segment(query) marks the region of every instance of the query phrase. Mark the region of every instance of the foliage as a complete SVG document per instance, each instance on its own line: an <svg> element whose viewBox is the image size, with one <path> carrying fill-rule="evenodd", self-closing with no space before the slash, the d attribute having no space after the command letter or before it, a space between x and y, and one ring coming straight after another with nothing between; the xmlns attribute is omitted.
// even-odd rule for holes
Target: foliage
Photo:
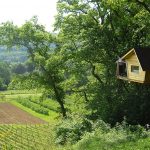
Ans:
<svg viewBox="0 0 150 150"><path fill-rule="evenodd" d="M150 137L150 133L145 131L141 126L129 126L129 127L122 125L116 126L116 127L111 129L109 126L105 125L106 130L100 125L100 126L90 133L86 133L78 143L73 146L73 149L75 150L79 149L83 150L85 149L92 150L94 146L94 149L97 150L101 150L105 149L116 150L122 149L123 150L134 149L138 149L139 148L144 150L145 148L149 148L149 146L146 142L147 141L149 141ZM143 142L140 146L140 142L145 141L145 145ZM130 130L130 128L134 129L134 132ZM130 146L130 143L132 145L132 149Z"/></svg>
<svg viewBox="0 0 150 150"><path fill-rule="evenodd" d="M51 99L46 99L48 100L44 99L45 100L42 99L41 101L41 96L40 98L36 99L38 98L34 99L36 98L31 98L29 99L30 101L35 103L41 106L42 107L43 107L56 112L60 112L58 110L58 106L56 102L55 102Z"/></svg>
<svg viewBox="0 0 150 150"><path fill-rule="evenodd" d="M26 72L26 68L23 64L19 63L13 66L12 67L12 73L19 74L24 74Z"/></svg>
<svg viewBox="0 0 150 150"><path fill-rule="evenodd" d="M148 87L132 83L130 84L122 81L117 81L115 77L116 71L115 72L116 65L115 63L119 56L120 56L133 47L150 47L150 30L149 26L150 10L148 6L148 1L131 1L123 0L117 1L113 0L107 1L103 0L101 1L93 0L95 1L84 0L86 1L78 0L71 1L65 0L58 0L58 13L55 24L55 29L59 31L58 37L61 42L61 49L62 53L69 56L66 67L67 73L69 72L66 83L69 83L68 89L71 89L72 93L76 93L79 92L85 94L85 99L88 100L88 109L92 112L90 116L92 120L96 120L97 118L101 118L105 121L114 125L117 122L121 122L125 115L129 123L134 124L145 124L150 122L150 118L144 116L149 116L149 111L145 106L150 106L147 100L150 98Z"/></svg>
<svg viewBox="0 0 150 150"><path fill-rule="evenodd" d="M35 70L35 66L33 62L28 60L28 61L25 62L26 69L27 73L28 71L29 73L34 71Z"/></svg>
<svg viewBox="0 0 150 150"><path fill-rule="evenodd" d="M21 90L19 91L23 90L21 91L26 90L32 90L41 88L42 90L42 86L37 82L39 81L34 80L34 76L31 75L27 73L26 74L14 75L13 76L11 80L11 81L8 86L8 90Z"/></svg>
<svg viewBox="0 0 150 150"><path fill-rule="evenodd" d="M82 106L86 109L85 113L93 120L100 118L113 125L117 122L121 122L125 115L131 124L145 124L150 122L150 118L144 116L149 116L149 110L145 108L150 106L148 100L150 96L148 87L133 84L117 81L115 77L115 70L116 66L115 61L126 51L134 47L148 47L150 38L149 22L150 14L147 0L146 2L122 0L118 1L112 0L108 1L102 0L103 1L75 0L71 1L65 0L58 0L58 14L56 17L55 28L58 32L58 34L51 34L45 30L43 26L38 24L38 18L34 17L19 28L12 23L8 22L3 24L0 28L0 40L1 45L7 46L8 48L14 46L25 47L28 52L29 58L28 62L32 62L33 68L31 67L28 75L23 75L21 81L24 81L28 78L25 83L26 87L30 88L31 82L34 80L37 85L46 89L51 98L56 100L59 104L63 117L67 116L66 104L70 101L77 101L82 99ZM131 108L132 105L135 109ZM148 110L145 112L142 110Z"/></svg>
<svg viewBox="0 0 150 150"><path fill-rule="evenodd" d="M75 149L73 150L83 149L92 150L92 149L96 150L111 149L118 149L122 148L123 150L129 148L130 143L131 144L137 148L141 147L141 149L144 149L144 145L148 148L149 146L147 142L149 141L150 137L150 131L146 131L142 126L138 125L128 125L125 119L122 123L117 123L113 128L108 124L101 120L99 120L92 122L88 120L84 121L80 117L70 120L66 120L62 122L57 126L56 131L56 142L60 144L65 144L66 150L68 146L69 148L67 149ZM145 140L145 144L141 142Z"/></svg>
<svg viewBox="0 0 150 150"><path fill-rule="evenodd" d="M35 70L30 74L28 78L31 78L35 80L38 84L39 85L43 87L48 91L52 91L53 94L55 99L56 99L60 106L63 117L66 117L66 110L64 106L64 91L60 84L63 81L64 77L62 73L63 69L64 60L64 56L60 53L59 43L56 39L54 35L51 34L46 31L45 30L44 26L38 24L38 22L37 17L33 17L30 21L26 22L23 26L19 27L13 25L12 23L8 22L4 24L3 25L0 29L0 34L2 35L1 40L2 45L6 45L7 47L18 46L23 46L27 49L29 56L29 60L34 64L35 68ZM53 44L55 45L55 47L50 45ZM8 31L12 31L11 33Z"/></svg>
<svg viewBox="0 0 150 150"><path fill-rule="evenodd" d="M91 122L87 119L82 117L76 116L75 115L73 119L70 118L63 120L57 124L55 131L56 129L56 142L57 144L61 144L63 145L67 143L73 143L71 144L75 143L80 140L82 135L86 132L89 131L87 132L91 131L92 127L92 126Z"/></svg>
<svg viewBox="0 0 150 150"><path fill-rule="evenodd" d="M6 90L9 83L10 83L11 77L10 72L10 68L9 64L8 64L4 62L0 62L0 90Z"/></svg>
<svg viewBox="0 0 150 150"><path fill-rule="evenodd" d="M11 64L24 63L27 59L27 52L25 48L23 47L19 47L21 48L17 47L8 48L5 46L0 46L0 61L3 61Z"/></svg>

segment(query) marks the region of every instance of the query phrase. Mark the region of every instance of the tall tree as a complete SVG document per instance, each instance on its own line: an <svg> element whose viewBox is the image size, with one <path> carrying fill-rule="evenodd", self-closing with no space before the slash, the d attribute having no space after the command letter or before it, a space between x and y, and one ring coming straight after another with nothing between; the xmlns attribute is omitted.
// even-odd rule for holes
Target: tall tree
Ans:
<svg viewBox="0 0 150 150"><path fill-rule="evenodd" d="M150 45L150 31L149 26L150 24L149 19L150 17L148 1L144 1L112 0L100 0L102 1L94 0L74 0L70 1L66 0L58 0L58 14L56 20L55 27L60 31L59 36L62 40L62 48L65 54L68 53L72 56L73 60L71 61L75 62L76 68L78 68L78 64L82 64L79 62L84 62L87 67L88 76L95 78L96 79L89 80L88 85L88 91L90 94L90 106L97 117L102 117L106 121L113 123L117 121L121 121L125 115L128 115L128 118L130 118L132 114L127 113L129 102L130 97L132 92L138 93L135 84L130 85L127 83L117 81L115 77L115 62L118 58L118 56L122 55L126 51L134 47L143 47ZM121 110L124 106L124 102L126 102L126 107ZM134 111L137 112L138 108ZM80 72L78 69L78 75ZM143 95L143 101L145 100ZM133 122L129 119L133 124Z"/></svg>
<svg viewBox="0 0 150 150"><path fill-rule="evenodd" d="M0 62L0 90L6 90L9 83L10 83L11 77L10 71L10 67L7 63L3 62Z"/></svg>
<svg viewBox="0 0 150 150"><path fill-rule="evenodd" d="M19 27L15 26L11 23L7 23L3 24L0 29L1 39L1 45L14 46L22 46L26 48L27 48L29 58L34 64L36 69L32 73L32 79L36 80L37 82L52 94L55 99L56 99L60 106L61 114L62 112L63 117L66 117L66 110L64 104L64 91L60 84L63 80L63 59L63 55L60 54L59 49L59 44L54 36L47 32L43 26L38 24L37 21L38 21L36 17L33 17L30 21L26 22L23 26ZM51 46L51 44L53 44L56 46Z"/></svg>

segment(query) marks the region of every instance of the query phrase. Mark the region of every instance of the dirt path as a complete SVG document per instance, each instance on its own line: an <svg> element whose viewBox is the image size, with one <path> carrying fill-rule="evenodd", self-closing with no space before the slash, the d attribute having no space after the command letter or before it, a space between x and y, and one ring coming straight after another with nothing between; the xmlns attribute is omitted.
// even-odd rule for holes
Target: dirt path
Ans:
<svg viewBox="0 0 150 150"><path fill-rule="evenodd" d="M0 124L41 124L46 123L46 122L36 117L35 117L21 109L9 103L0 103Z"/></svg>

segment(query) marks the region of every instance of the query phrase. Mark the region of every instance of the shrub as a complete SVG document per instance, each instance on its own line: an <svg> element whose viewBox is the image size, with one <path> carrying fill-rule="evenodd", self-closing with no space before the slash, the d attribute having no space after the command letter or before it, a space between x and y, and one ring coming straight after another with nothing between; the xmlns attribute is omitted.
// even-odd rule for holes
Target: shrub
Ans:
<svg viewBox="0 0 150 150"><path fill-rule="evenodd" d="M145 138L150 137L150 132L147 132L142 126L138 125L128 125L125 120L122 123L118 124L112 128L110 125L105 123L104 121L100 120L93 122L83 117L75 116L74 116L59 123L56 128L56 143L63 144L61 145L66 144L69 148L69 146L74 149L76 150L80 149L81 150L89 149L87 150L93 150L93 148L96 150L113 149L117 149L121 146L123 147L126 143L133 142L133 143L141 139ZM72 146L73 143L73 148Z"/></svg>
<svg viewBox="0 0 150 150"><path fill-rule="evenodd" d="M95 129L90 133L88 132L83 135L81 140L73 146L73 149L78 150L78 149L83 150L87 149L89 150L93 150L93 146L95 150L114 149L114 150L121 149L125 145L130 142L134 142L133 143L137 141L141 138L142 139L148 137L150 137L150 132L146 132L146 131L142 126L138 125L128 125L124 122L121 124L116 124L118 125L110 129L110 126L106 124L102 121L98 121L96 126L92 129Z"/></svg>
<svg viewBox="0 0 150 150"><path fill-rule="evenodd" d="M73 120L72 118L66 119L59 123L56 128L56 143L60 144L64 145L62 144L69 143L75 143L80 140L84 133L88 131L89 133L92 129L92 125L90 121L83 117L75 116L75 117Z"/></svg>
<svg viewBox="0 0 150 150"><path fill-rule="evenodd" d="M138 134L139 132L139 131L135 132L128 131L128 128L127 130L122 128L121 130L121 127L118 131L116 128L113 128L109 130L106 132L99 127L100 128L96 129L90 133L87 133L83 135L81 140L73 146L73 149L76 150L80 149L81 150L86 150L84 149L91 150L102 150L107 149L114 150L127 149L123 146L128 145L128 143L133 143L133 144L141 138L144 139L143 134L148 136L145 137L148 137L149 133L149 132L142 131L142 134ZM140 131L141 132L141 129Z"/></svg>

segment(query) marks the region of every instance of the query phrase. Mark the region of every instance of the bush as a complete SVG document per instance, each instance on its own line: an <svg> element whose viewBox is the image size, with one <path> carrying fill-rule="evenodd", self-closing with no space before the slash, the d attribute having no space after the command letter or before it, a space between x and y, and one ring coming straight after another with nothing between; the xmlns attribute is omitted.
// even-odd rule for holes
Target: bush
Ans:
<svg viewBox="0 0 150 150"><path fill-rule="evenodd" d="M134 146L137 141L144 138L149 137L149 132L143 131L145 130L140 130L140 135L138 130L134 132L130 131L129 132L129 128L125 129L123 129L123 127L118 129L114 128L107 130L104 131L101 127L100 127L89 133L87 133L83 135L81 140L73 146L73 149L76 150L80 149L81 150L102 150L106 149L115 150L126 149L126 144L129 149L128 145L130 145L130 143ZM142 136L145 135L147 136ZM135 128L137 128L136 126ZM142 128L141 126L140 128Z"/></svg>
<svg viewBox="0 0 150 150"><path fill-rule="evenodd" d="M108 123L107 125L104 121L100 120L93 122L83 117L75 116L74 117L70 117L69 119L64 120L57 125L56 130L56 143L64 145L65 144L67 145L66 146L70 147L75 150L79 150L77 149L83 150L87 149L88 150L95 150L114 149L112 150L121 149L119 148L121 145L121 148L125 145L131 142L132 143L136 142L140 139L144 139L148 137L150 137L150 132L147 132L142 126L138 125L128 125L125 120L121 123L115 124L117 125L112 128Z"/></svg>
<svg viewBox="0 0 150 150"><path fill-rule="evenodd" d="M79 150L77 149L83 150L87 149L89 150L93 150L93 146L95 150L113 149L112 150L126 149L123 147L130 142L134 144L134 143L140 139L147 138L145 137L150 137L150 133L145 131L145 130L142 126L138 125L134 126L128 125L124 122L121 124L116 124L118 125L110 129L110 126L106 124L102 121L98 121L96 127L92 128L95 129L90 133L88 132L83 135L81 140L73 146L73 149L75 150Z"/></svg>
<svg viewBox="0 0 150 150"><path fill-rule="evenodd" d="M92 129L92 123L90 121L83 117L78 117L76 116L73 120L72 118L66 119L64 120L57 125L56 130L56 143L60 144L73 143L71 144L75 143L81 139L81 138L85 133L86 132L90 132Z"/></svg>

